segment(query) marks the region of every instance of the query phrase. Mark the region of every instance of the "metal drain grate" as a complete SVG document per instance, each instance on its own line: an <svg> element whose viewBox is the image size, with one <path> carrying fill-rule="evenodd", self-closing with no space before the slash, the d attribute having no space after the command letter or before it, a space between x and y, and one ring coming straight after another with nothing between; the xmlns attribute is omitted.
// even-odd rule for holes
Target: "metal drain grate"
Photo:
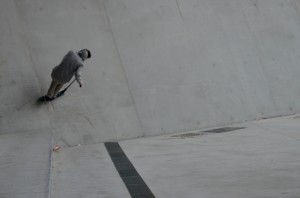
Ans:
<svg viewBox="0 0 300 198"><path fill-rule="evenodd" d="M192 138L200 135L199 131L198 133L188 133L176 135L171 136L171 137L178 138Z"/></svg>
<svg viewBox="0 0 300 198"><path fill-rule="evenodd" d="M236 130L244 129L246 127L222 127L224 128L219 128L213 129L202 131L189 133L185 133L177 135L170 136L173 138L192 138L202 135L204 135L212 133L221 133L228 132Z"/></svg>
<svg viewBox="0 0 300 198"><path fill-rule="evenodd" d="M221 128L214 129L203 131L205 133L219 133L228 132L236 130L244 129L246 127L225 127Z"/></svg>

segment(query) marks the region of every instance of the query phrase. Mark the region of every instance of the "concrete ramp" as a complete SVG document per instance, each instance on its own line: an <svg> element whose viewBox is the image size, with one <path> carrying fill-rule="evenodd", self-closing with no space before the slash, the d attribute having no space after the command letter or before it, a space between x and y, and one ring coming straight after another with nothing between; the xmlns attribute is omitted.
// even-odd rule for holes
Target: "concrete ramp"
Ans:
<svg viewBox="0 0 300 198"><path fill-rule="evenodd" d="M1 67L1 133L7 133L22 132L47 129L54 134L56 142L69 146L80 144L89 144L113 140L137 137L142 135L133 100L128 87L122 64L111 30L103 1L36 1L6 1L2 1L1 12L1 53L0 61ZM36 99L46 93L51 81L50 73L53 67L59 64L64 55L70 50L79 50L83 48L90 48L93 58L86 62L83 74L84 86L81 90L77 84L72 86L61 99L48 104L42 105L36 105Z"/></svg>
<svg viewBox="0 0 300 198"><path fill-rule="evenodd" d="M56 157L58 164L54 164L53 197L61 197L66 191L58 184L70 185L76 191L81 182L72 183L74 178L68 176L81 177L68 171L61 175L59 167L69 170L78 152L83 152L73 167L75 173L80 167L86 179L94 176L95 181L105 179L102 173L114 176L102 183L104 188L117 181L121 190L115 192L112 186L113 197L123 197L126 188L112 167L112 163L102 144L103 142L170 134L208 128L264 118L300 113L300 65L300 0L50 0L1 0L0 13L0 169L0 198L19 197L51 197L51 154L50 149L55 144L61 144L65 151ZM76 51L87 47L92 53L92 58L86 62L83 73L84 87L80 88L75 83L64 96L48 104L37 104L36 99L46 93L51 81L50 75L53 67L57 65L69 50ZM296 141L289 149L274 154L297 151ZM112 194L99 190L92 193L93 197ZM152 182L152 172L149 171L151 188L157 188L161 183ZM131 152L131 158L135 158L136 147L129 146L127 151ZM99 160L109 169L97 169ZM86 186L99 186L92 179ZM213 140L207 144L209 152L213 146ZM148 164L153 170L160 163ZM86 166L85 154L92 165ZM280 140L269 143L278 147ZM291 178L298 169L292 167ZM279 182L279 177L268 178ZM148 146L154 148L162 142ZM154 194L162 195L157 189ZM84 145L82 150L76 145ZM141 170L146 166L140 163ZM236 149L232 148L233 157ZM287 185L295 180L288 180ZM163 176L164 172L156 172ZM282 169L281 165L274 168ZM162 167L169 167L168 163ZM167 156L171 153L163 153Z"/></svg>
<svg viewBox="0 0 300 198"><path fill-rule="evenodd" d="M2 31L0 35L1 105L0 130L2 134L40 130L49 130L54 136L54 141L69 146L94 143L192 130L268 117L292 114L300 112L300 91L299 76L300 48L299 1L289 0L255 1L225 0L183 0L162 1L136 0L110 1L100 0L75 0L71 2L67 0L28 0L20 1L2 0L0 23ZM74 84L62 98L45 105L35 105L35 99L46 93L51 80L50 74L53 67L57 65L68 50L79 50L86 47L92 51L92 58L86 62L83 79L85 83L83 89Z"/></svg>

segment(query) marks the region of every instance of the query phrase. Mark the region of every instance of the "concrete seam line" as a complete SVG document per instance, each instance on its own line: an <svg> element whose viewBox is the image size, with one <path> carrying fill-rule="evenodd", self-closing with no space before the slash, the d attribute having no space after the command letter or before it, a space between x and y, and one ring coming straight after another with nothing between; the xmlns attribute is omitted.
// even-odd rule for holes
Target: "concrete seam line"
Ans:
<svg viewBox="0 0 300 198"><path fill-rule="evenodd" d="M53 133L51 130L51 144L49 150L50 154L49 152L49 163L48 178L48 198L49 198L53 197L51 196L52 186L52 156L53 158L52 153L52 149L54 140L53 139Z"/></svg>
<svg viewBox="0 0 300 198"><path fill-rule="evenodd" d="M113 32L109 15L108 16L107 10L105 4L105 2L103 2L103 5L107 22L108 22L109 28L109 30L111 34L115 48L116 48L117 53L120 63L123 74L125 79L130 96L131 100L132 100L134 105L133 106L134 109L137 117L138 122L140 126L139 126L142 132L143 136L145 136L145 133L142 126L142 122L141 122L140 118L135 101L133 95L133 94L129 85L129 83L124 66L122 60L121 56L117 43L114 32Z"/></svg>
<svg viewBox="0 0 300 198"><path fill-rule="evenodd" d="M32 48L30 44L26 30L26 28L24 26L24 21L22 21L22 16L20 16L21 11L19 10L18 6L15 1L13 1L17 14L18 21L22 30L23 35L22 35L25 41L25 47L26 47L28 52L29 58L32 64L34 72L35 72L35 76L39 84L40 85L41 85L40 81L40 77L39 79L38 74L35 62L34 61L31 51L32 51ZM40 93L42 93L42 89L39 85L40 91Z"/></svg>

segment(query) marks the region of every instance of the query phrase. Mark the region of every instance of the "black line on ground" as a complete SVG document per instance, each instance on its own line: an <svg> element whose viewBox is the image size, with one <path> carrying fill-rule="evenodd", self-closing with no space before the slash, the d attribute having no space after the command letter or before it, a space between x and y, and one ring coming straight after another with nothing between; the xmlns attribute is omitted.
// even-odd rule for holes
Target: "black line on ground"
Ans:
<svg viewBox="0 0 300 198"><path fill-rule="evenodd" d="M155 198L155 197L149 188L136 170L124 152L120 146L118 142L106 142L104 144L117 170L119 174L126 186L132 198L136 198L140 197L147 198Z"/></svg>

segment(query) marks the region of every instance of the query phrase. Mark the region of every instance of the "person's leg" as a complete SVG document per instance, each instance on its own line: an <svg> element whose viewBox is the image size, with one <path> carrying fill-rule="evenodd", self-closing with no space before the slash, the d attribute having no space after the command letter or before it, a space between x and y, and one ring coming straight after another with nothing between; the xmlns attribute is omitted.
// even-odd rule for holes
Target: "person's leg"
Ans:
<svg viewBox="0 0 300 198"><path fill-rule="evenodd" d="M56 97L58 93L63 86L63 84L57 83L57 84L54 90L53 96Z"/></svg>
<svg viewBox="0 0 300 198"><path fill-rule="evenodd" d="M54 94L56 87L58 84L56 81L52 80L52 81L49 88L46 96L50 97L48 98L53 98L55 95Z"/></svg>

